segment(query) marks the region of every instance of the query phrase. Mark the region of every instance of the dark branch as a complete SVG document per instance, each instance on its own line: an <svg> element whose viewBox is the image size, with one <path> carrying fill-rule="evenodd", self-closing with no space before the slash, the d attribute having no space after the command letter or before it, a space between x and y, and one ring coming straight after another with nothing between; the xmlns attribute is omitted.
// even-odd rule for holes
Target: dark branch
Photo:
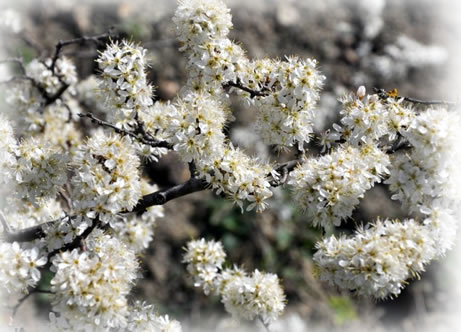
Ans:
<svg viewBox="0 0 461 332"><path fill-rule="evenodd" d="M56 219L58 220L53 220L45 223L20 230L13 233L6 233L2 235L2 241L9 242L29 242L46 236L44 229L52 226L56 223L64 219Z"/></svg>
<svg viewBox="0 0 461 332"><path fill-rule="evenodd" d="M54 95L50 96L49 95L45 93L44 98L45 98L45 102L44 106L47 106L53 103L60 98L67 89L70 86L64 83L63 84L60 88Z"/></svg>
<svg viewBox="0 0 461 332"><path fill-rule="evenodd" d="M192 193L204 190L207 188L207 184L205 180L197 178L191 178L184 183L174 186L163 191L158 191L144 196L138 203L131 212L141 212L145 211L148 207L156 205L163 205L169 201Z"/></svg>
<svg viewBox="0 0 461 332"><path fill-rule="evenodd" d="M55 255L61 252L65 251L72 250L81 246L83 241L90 235L92 231L100 225L100 221L99 218L95 218L92 223L92 225L85 229L85 231L81 234L75 237L75 239L71 242L67 244L66 244L62 247L53 251L48 254L48 262L50 262L50 259ZM69 223L71 219L69 217L68 221Z"/></svg>
<svg viewBox="0 0 461 332"><path fill-rule="evenodd" d="M133 209L132 211L126 211L122 213L139 212L145 211L148 207L156 205L162 205L171 200L196 192L206 189L207 184L203 179L191 178L191 179L182 184L174 186L165 190L161 190L144 196ZM71 216L66 219L68 220L60 219L51 221L35 226L30 227L13 233L6 233L2 236L2 240L8 242L29 242L46 236L45 229L54 225L55 223L62 222L70 223L75 216ZM59 251L72 249L78 247L81 239L86 237L91 231L100 223L95 220L91 228L87 228L81 236L71 243L57 250L57 252L53 252L49 257L55 254Z"/></svg>
<svg viewBox="0 0 461 332"><path fill-rule="evenodd" d="M93 123L113 129L117 133L124 136L129 136L134 138L140 142L146 145L153 147L161 147L165 148L172 149L171 144L165 141L159 141L155 139L149 134L144 130L137 133L126 130L119 128L112 124L96 117L92 113L88 113L84 114L80 113L78 115L81 117L88 117Z"/></svg>
<svg viewBox="0 0 461 332"><path fill-rule="evenodd" d="M225 88L232 87L237 88L244 91L249 93L251 98L253 99L256 96L265 97L263 96L268 96L268 94L262 90L254 90L242 85L243 84L239 81L235 82L230 81L230 82L225 83L222 85L224 89Z"/></svg>

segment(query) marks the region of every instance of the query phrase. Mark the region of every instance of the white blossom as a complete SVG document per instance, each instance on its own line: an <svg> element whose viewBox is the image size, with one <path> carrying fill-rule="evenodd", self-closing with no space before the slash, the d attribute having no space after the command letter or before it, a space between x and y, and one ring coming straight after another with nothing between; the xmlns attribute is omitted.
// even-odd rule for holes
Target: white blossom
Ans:
<svg viewBox="0 0 461 332"><path fill-rule="evenodd" d="M101 131L97 131L85 144L81 145L72 162L75 168L75 174L72 180L74 187L73 193L75 210L92 218L98 212L101 221L108 222L111 215L119 212L124 209L131 211L141 196L139 169L140 162L133 149L132 144L129 138L113 134L108 135Z"/></svg>

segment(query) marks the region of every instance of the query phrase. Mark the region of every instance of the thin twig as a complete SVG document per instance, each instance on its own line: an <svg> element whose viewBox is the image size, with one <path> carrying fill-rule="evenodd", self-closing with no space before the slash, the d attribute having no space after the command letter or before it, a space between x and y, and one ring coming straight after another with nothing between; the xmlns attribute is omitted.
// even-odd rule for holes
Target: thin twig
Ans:
<svg viewBox="0 0 461 332"><path fill-rule="evenodd" d="M266 331L267 332L271 332L269 325L270 324L266 324L262 318L262 317L258 315L258 319L264 327Z"/></svg>
<svg viewBox="0 0 461 332"><path fill-rule="evenodd" d="M114 125L110 123L96 117L91 113L89 112L84 114L82 113L77 114L81 117L88 117L93 123L113 129L117 133L121 135L133 137L140 142L144 144L148 145L152 147L161 147L170 149L172 148L171 144L165 141L159 141L152 138L148 137L148 133L144 132L144 137L140 136L134 132L119 128Z"/></svg>
<svg viewBox="0 0 461 332"><path fill-rule="evenodd" d="M263 96L268 96L268 94L262 90L258 91L259 90L254 90L243 85L242 84L240 81L235 82L229 81L229 82L222 84L223 88L234 87L249 93L250 94L250 98L252 99L256 96L265 97Z"/></svg>
<svg viewBox="0 0 461 332"><path fill-rule="evenodd" d="M68 209L69 213L72 213L72 202L70 197L67 193L64 188L59 191L60 196L63 198L63 199L66 204L66 205Z"/></svg>
<svg viewBox="0 0 461 332"><path fill-rule="evenodd" d="M21 69L22 73L25 74L26 74L26 72L23 59L20 57L16 57L18 58L8 58L0 60L0 63L14 63L18 64Z"/></svg>
<svg viewBox="0 0 461 332"><path fill-rule="evenodd" d="M19 308L31 295L36 293L49 294L55 294L49 290L45 290L36 288L30 291L21 298L19 299L17 304L13 307L12 317L14 318Z"/></svg>
<svg viewBox="0 0 461 332"><path fill-rule="evenodd" d="M63 83L63 84L60 88L54 95L50 96L46 94L44 95L45 99L45 103L44 106L47 106L53 103L57 100L62 96L69 86L68 84Z"/></svg>
<svg viewBox="0 0 461 332"><path fill-rule="evenodd" d="M427 105L440 105L455 106L459 104L459 103L449 101L437 100L422 100L414 98L399 95L396 89L392 90L394 91L387 92L383 89L374 87L376 88L373 89L375 93L377 93L380 98L385 100L386 99L390 97L398 99L402 99L405 101L416 104Z"/></svg>
<svg viewBox="0 0 461 332"><path fill-rule="evenodd" d="M108 32L99 35L91 36L84 36L72 39L66 40L61 40L56 44L55 48L55 52L52 58L51 66L49 67L53 74L55 73L55 66L61 52L62 48L74 44L82 44L86 42L93 42L99 44L101 40L109 38L114 35L114 28L110 28Z"/></svg>

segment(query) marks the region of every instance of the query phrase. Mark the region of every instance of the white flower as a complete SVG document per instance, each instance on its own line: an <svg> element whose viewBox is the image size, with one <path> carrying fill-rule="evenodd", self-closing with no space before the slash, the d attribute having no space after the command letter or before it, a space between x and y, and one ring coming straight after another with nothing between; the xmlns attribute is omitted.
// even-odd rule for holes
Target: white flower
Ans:
<svg viewBox="0 0 461 332"><path fill-rule="evenodd" d="M0 284L4 291L10 292L27 292L29 287L35 287L40 279L41 274L40 273L39 268L47 262L47 258L41 254L38 248L24 249L16 242L11 243L0 243Z"/></svg>
<svg viewBox="0 0 461 332"><path fill-rule="evenodd" d="M224 261L225 255L220 242L202 240L191 241L188 243L184 257L183 262L188 263L187 270L194 278L196 288L201 286L207 295L213 292L220 295L221 301L224 305L226 310L237 318L252 320L258 317L263 320L264 324L269 324L274 321L280 316L284 309L286 300L278 278L275 274L263 273L256 270L250 276L243 270L237 267L222 270L222 264Z"/></svg>
<svg viewBox="0 0 461 332"><path fill-rule="evenodd" d="M374 145L363 145L360 149L346 145L333 150L330 154L314 159L309 159L295 168L290 174L289 184L293 185L293 193L299 205L307 211L308 218L314 226L319 225L326 227L332 225L339 226L344 218L351 216L354 208L359 204L359 200L376 182L380 182L383 175L388 173L389 157Z"/></svg>
<svg viewBox="0 0 461 332"><path fill-rule="evenodd" d="M104 222L108 222L111 215L125 209L130 211L136 204L141 196L139 169L140 163L139 159L136 155L129 138L113 134L108 135L101 131L97 131L87 142L79 148L72 162L76 171L72 181L74 185L74 202L76 210L83 214L92 211L100 214L100 219Z"/></svg>
<svg viewBox="0 0 461 332"><path fill-rule="evenodd" d="M29 199L31 203L36 205L38 199L55 198L59 187L67 181L67 177L66 172L67 168L68 156L62 153L57 149L51 146L43 140L37 140L33 138L29 138L21 142L16 151L17 162L15 172L15 177L17 184L17 190L19 197L25 198Z"/></svg>
<svg viewBox="0 0 461 332"><path fill-rule="evenodd" d="M136 113L147 109L153 104L152 97L152 86L148 84L145 70L147 65L145 58L146 56L146 50L127 41L122 41L121 43L113 42L107 47L97 60L99 67L102 71L99 83L100 93L105 99L105 106L111 110L109 120L121 127L128 129L133 125L133 121Z"/></svg>
<svg viewBox="0 0 461 332"><path fill-rule="evenodd" d="M349 289L360 295L373 296L377 298L384 298L398 295L406 283L406 279L413 277L424 271L424 266L436 256L436 243L429 228L411 219L403 222L386 220L382 221L378 220L374 225L366 229L361 229L352 237L328 237L317 244L318 251L314 254L314 260L319 267L320 279L344 289Z"/></svg>
<svg viewBox="0 0 461 332"><path fill-rule="evenodd" d="M80 325L79 329L86 325L91 326L95 329L121 328L126 327L129 307L127 301L127 296L136 277L136 272L138 265L134 252L130 250L120 241L105 234L101 231L94 231L86 240L87 251L81 252L77 249L57 254L52 261L53 269L56 273L51 281L52 291L56 294L53 303L53 310L75 324Z"/></svg>
<svg viewBox="0 0 461 332"><path fill-rule="evenodd" d="M220 242L210 241L206 241L202 238L201 240L192 241L188 242L185 256L184 254L183 262L188 264L187 267L188 272L194 277L194 286L203 288L204 292L208 295L210 292L214 292L216 288L215 282L222 265L224 262L226 255Z"/></svg>
<svg viewBox="0 0 461 332"><path fill-rule="evenodd" d="M221 290L221 300L227 311L237 318L242 318L250 320L260 317L265 324L269 324L276 320L281 314L285 307L285 296L279 282L278 277L274 274L260 272L256 269L251 276L241 276L237 273L231 274L231 278L222 279L224 285Z"/></svg>

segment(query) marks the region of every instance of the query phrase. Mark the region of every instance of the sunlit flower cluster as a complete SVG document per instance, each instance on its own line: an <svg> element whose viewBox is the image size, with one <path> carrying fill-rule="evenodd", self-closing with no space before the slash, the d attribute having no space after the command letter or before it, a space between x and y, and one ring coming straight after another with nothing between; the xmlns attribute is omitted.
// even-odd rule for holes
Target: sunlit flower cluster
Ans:
<svg viewBox="0 0 461 332"><path fill-rule="evenodd" d="M171 320L168 315L161 316L155 311L153 306L140 301L136 301L134 305L130 307L130 313L128 317L127 326L124 331L131 332L129 331L152 332L182 332L181 326L179 322L175 320Z"/></svg>
<svg viewBox="0 0 461 332"><path fill-rule="evenodd" d="M387 168L390 164L388 156L374 145L365 145L360 148L350 146L340 147L328 154L316 159L312 158L297 166L291 174L289 183L293 186L294 195L299 204L306 210L308 218L314 226L319 225L324 227L339 226L344 218L351 216L354 209L359 203L359 199L377 182L381 182L381 177L388 172Z"/></svg>
<svg viewBox="0 0 461 332"><path fill-rule="evenodd" d="M184 161L191 162L192 160L204 162L221 151L224 144L225 138L223 131L226 120L226 113L219 101L206 95L198 94L190 94L183 100L179 100L175 109L179 114L175 115L170 124L169 130L171 139L170 140L173 145L173 149L179 153Z"/></svg>
<svg viewBox="0 0 461 332"><path fill-rule="evenodd" d="M66 183L67 179L67 169L68 157L42 140L37 140L32 137L22 141L16 152L17 161L14 172L17 185L17 192L19 197L25 198L29 199L32 204L36 204L38 199L51 198L56 197L59 187Z"/></svg>
<svg viewBox="0 0 461 332"><path fill-rule="evenodd" d="M0 284L3 291L15 293L25 292L29 291L28 287L36 286L40 279L41 274L39 269L47 262L47 258L40 255L39 248L25 249L21 248L17 242L11 243L0 243Z"/></svg>
<svg viewBox="0 0 461 332"><path fill-rule="evenodd" d="M138 111L144 110L153 105L152 96L152 87L148 84L145 70L146 64L146 50L129 42L123 41L122 43L112 42L100 56L97 60L101 74L100 89L105 99L106 106L111 110L109 119L121 127L128 129L133 125L133 121L136 116Z"/></svg>
<svg viewBox="0 0 461 332"><path fill-rule="evenodd" d="M397 100L393 98L388 98L384 100L377 94L367 95L364 85L358 89L357 94L349 94L342 97L340 101L343 105L343 110L339 113L342 115L341 120L342 127L336 125L336 130L340 132L342 138L352 144L370 143L375 141L386 135L392 140L396 138L398 133L405 130L414 114L411 109L402 105L403 99Z"/></svg>
<svg viewBox="0 0 461 332"><path fill-rule="evenodd" d="M101 220L105 222L109 221L112 215L124 209L131 210L141 197L139 169L140 163L139 159L136 155L129 138L113 134L107 134L102 131L97 131L85 144L81 145L72 162L75 169L75 174L72 180L74 187L73 197L76 210L93 218L97 212Z"/></svg>
<svg viewBox="0 0 461 332"><path fill-rule="evenodd" d="M164 215L162 206L153 206L148 208L146 212L139 216L135 213L129 214L112 219L110 223L113 230L118 238L125 242L128 247L136 252L140 252L148 247L153 238L157 219L163 217ZM146 195L158 190L157 185L150 185L144 178L141 182L141 194Z"/></svg>
<svg viewBox="0 0 461 332"><path fill-rule="evenodd" d="M249 157L241 150L230 145L226 148L220 150L221 154L214 154L212 160L208 163L197 162L197 168L202 177L210 184L212 189L215 189L217 194L223 193L243 210L243 205L245 201L250 203L245 209L249 211L255 208L257 212L262 212L267 206L267 199L272 196L271 186L269 181L271 176L277 178L278 174L274 171L271 166L262 162L258 159Z"/></svg>
<svg viewBox="0 0 461 332"><path fill-rule="evenodd" d="M269 324L277 319L281 314L285 307L285 296L277 275L268 273L264 273L256 270L249 275L243 270L237 267L222 269L222 265L225 259L225 253L220 242L210 241L206 241L202 238L201 240L190 241L187 246L183 261L188 264L187 269L194 279L194 286L203 288L205 294L215 293L221 297L221 301L224 305L226 310L235 317L250 320L260 318L265 324Z"/></svg>
<svg viewBox="0 0 461 332"><path fill-rule="evenodd" d="M303 144L308 142L313 132L313 125L315 114L314 106L320 97L319 92L325 78L317 70L317 61L312 59L301 59L297 57L287 57L286 61L270 60L260 60L252 62L247 69L247 75L243 80L244 85L268 95L254 98L254 104L259 112L256 125L265 143L285 147L297 145L299 150L304 150ZM250 98L249 93L244 93Z"/></svg>
<svg viewBox="0 0 461 332"><path fill-rule="evenodd" d="M451 112L441 109L431 109L415 117L403 135L413 147L409 154L395 155L393 162L390 178L386 181L394 193L393 198L399 200L412 211L417 211L423 208L430 208L434 199L441 199L448 204L453 201L459 201L459 187L461 179L458 165L461 157L457 142L460 138L459 127L461 123L459 115L455 112Z"/></svg>
<svg viewBox="0 0 461 332"><path fill-rule="evenodd" d="M8 179L12 177L12 171L16 163L16 159L15 155L17 147L17 143L15 138L13 129L12 125L4 116L0 115L0 183L4 182Z"/></svg>
<svg viewBox="0 0 461 332"><path fill-rule="evenodd" d="M359 229L353 237L347 237L343 236L339 238L333 236L326 238L317 244L318 251L314 254L314 260L318 265L321 279L341 288L352 290L360 295L372 296L378 298L384 298L400 294L401 290L405 285L407 279L415 276L424 271L424 266L436 255L436 244L431 235L430 229L420 224L416 220L410 219L403 222L386 220L382 221L378 220L373 226L365 229Z"/></svg>
<svg viewBox="0 0 461 332"><path fill-rule="evenodd" d="M117 238L104 235L102 231L98 231L91 234L86 241L86 251L81 251L77 249L60 253L52 260L53 269L56 273L51 281L52 289L55 294L53 301L53 311L65 318L74 326L76 331L94 330L97 326L101 329L126 327L129 308L127 296L131 289L133 282L136 278L136 272L138 265L134 252L130 250Z"/></svg>

